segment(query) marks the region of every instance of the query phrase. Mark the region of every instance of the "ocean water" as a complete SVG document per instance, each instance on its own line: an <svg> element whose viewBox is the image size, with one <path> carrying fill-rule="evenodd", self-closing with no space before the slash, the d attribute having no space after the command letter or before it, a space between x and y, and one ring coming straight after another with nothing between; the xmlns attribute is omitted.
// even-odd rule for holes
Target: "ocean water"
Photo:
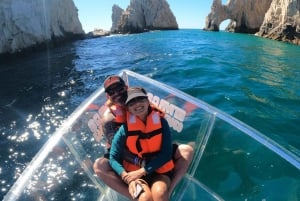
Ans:
<svg viewBox="0 0 300 201"><path fill-rule="evenodd" d="M258 130L296 154L300 155L300 84L300 46L264 39L251 35L183 29L178 31L160 31L131 35L119 35L101 38L77 41L54 49L49 49L12 59L1 60L0 65L0 190L0 199L4 196L22 171L55 130L70 113L101 84L108 75L117 73L121 69L128 69L151 77L179 89L208 103L226 112Z"/></svg>

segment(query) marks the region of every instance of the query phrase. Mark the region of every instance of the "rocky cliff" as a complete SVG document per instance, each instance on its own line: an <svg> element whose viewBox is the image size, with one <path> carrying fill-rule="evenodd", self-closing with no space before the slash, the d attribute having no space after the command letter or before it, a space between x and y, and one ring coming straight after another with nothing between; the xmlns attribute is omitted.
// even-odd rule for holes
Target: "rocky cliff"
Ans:
<svg viewBox="0 0 300 201"><path fill-rule="evenodd" d="M117 33L118 31L118 25L120 22L122 14L124 11L123 9L116 5L113 5L112 10L112 26L110 31L112 32L110 33Z"/></svg>
<svg viewBox="0 0 300 201"><path fill-rule="evenodd" d="M64 40L83 36L84 32L78 17L77 9L72 0L46 0L42 1L30 0L0 0L0 22L1 26L0 33L0 55L6 53L16 53L25 49L30 49L34 47L41 46L46 43L51 43L60 42Z"/></svg>
<svg viewBox="0 0 300 201"><path fill-rule="evenodd" d="M111 30L112 33L139 33L151 30L171 30L178 29L178 25L175 17L170 9L169 5L166 0L131 0L130 4L126 10L123 10L114 4L113 8L113 12L112 17L113 24Z"/></svg>
<svg viewBox="0 0 300 201"><path fill-rule="evenodd" d="M261 27L257 35L268 38L276 40L285 41L300 45L300 0L273 0L269 10L267 12Z"/></svg>
<svg viewBox="0 0 300 201"><path fill-rule="evenodd" d="M209 14L206 18L206 24L204 30L215 31L219 31L220 24L225 20L230 19L231 21L226 30L234 32L255 34L260 36L277 40L286 41L296 44L300 44L300 16L299 12L300 8L300 0L243 0L245 1L237 0L228 0L227 5L222 5L222 0L214 0Z"/></svg>

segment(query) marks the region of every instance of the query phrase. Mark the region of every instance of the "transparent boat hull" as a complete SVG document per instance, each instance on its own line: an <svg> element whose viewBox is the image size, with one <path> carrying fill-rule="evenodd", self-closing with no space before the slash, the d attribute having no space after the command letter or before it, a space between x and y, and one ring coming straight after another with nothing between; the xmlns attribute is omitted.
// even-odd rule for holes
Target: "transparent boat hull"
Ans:
<svg viewBox="0 0 300 201"><path fill-rule="evenodd" d="M273 141L257 131L236 119L204 102L157 81L130 71L125 70L119 73L130 86L142 86L147 90L150 101L165 112L172 131L174 142L193 145L195 155L186 175L172 193L171 200L280 200L293 201L300 200L300 161L298 156ZM100 115L99 107L107 100L102 86L76 109L65 122L53 135L33 159L4 198L4 201L31 200L128 200L109 188L95 175L92 169L93 162L106 153L105 140L98 131L94 129Z"/></svg>

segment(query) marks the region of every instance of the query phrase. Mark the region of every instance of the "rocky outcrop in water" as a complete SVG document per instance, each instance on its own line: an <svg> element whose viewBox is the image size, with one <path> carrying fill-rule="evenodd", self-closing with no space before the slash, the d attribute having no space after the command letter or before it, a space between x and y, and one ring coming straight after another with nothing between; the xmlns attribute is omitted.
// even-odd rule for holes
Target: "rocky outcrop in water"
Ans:
<svg viewBox="0 0 300 201"><path fill-rule="evenodd" d="M273 0L269 10L266 14L264 21L259 31L256 35L276 40L285 41L300 45L300 0Z"/></svg>
<svg viewBox="0 0 300 201"><path fill-rule="evenodd" d="M88 32L85 36L86 39L97 38L107 36L111 35L110 34L110 32L108 31L106 31L102 29L94 29L94 31Z"/></svg>
<svg viewBox="0 0 300 201"><path fill-rule="evenodd" d="M51 44L59 43L65 40L71 40L79 37L83 37L84 33L80 22L78 18L77 8L75 6L72 0L46 0L42 1L30 0L0 0L0 22L1 26L0 33L0 55L6 53L11 54L34 48Z"/></svg>
<svg viewBox="0 0 300 201"><path fill-rule="evenodd" d="M219 31L220 24L225 20L230 19L231 21L226 30L229 31L243 33L249 33L272 39L291 42L295 44L300 44L300 16L299 12L300 8L300 0L247 0L243 1L237 0L228 0L227 5L222 5L222 0L214 0L209 14L206 18L206 24L204 30L215 31Z"/></svg>
<svg viewBox="0 0 300 201"><path fill-rule="evenodd" d="M120 21L122 14L124 11L123 9L116 5L113 5L112 10L112 23L111 32L113 33L117 33L118 31L118 25L120 22Z"/></svg>
<svg viewBox="0 0 300 201"><path fill-rule="evenodd" d="M115 5L113 6L112 23L111 33L119 33L123 34L130 33L139 33L151 30L178 30L178 25L175 17L170 9L169 5L166 0L131 0L130 4L126 10L123 10L119 7Z"/></svg>

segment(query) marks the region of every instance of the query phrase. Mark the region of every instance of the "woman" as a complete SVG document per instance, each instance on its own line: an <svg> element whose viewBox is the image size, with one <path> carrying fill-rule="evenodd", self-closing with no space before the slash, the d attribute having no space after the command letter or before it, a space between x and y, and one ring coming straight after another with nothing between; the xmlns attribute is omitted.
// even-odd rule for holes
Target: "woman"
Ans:
<svg viewBox="0 0 300 201"><path fill-rule="evenodd" d="M133 199L143 200L164 201L168 200L168 190L170 183L174 166L172 158L172 140L169 126L166 120L160 115L161 113L157 111L151 106L146 94L146 91L142 88L134 87L127 90L128 96L126 102L126 107L128 111L126 115L127 123L120 127L113 139L110 152L110 163L115 172L121 177L124 182L128 184L129 188L128 189ZM142 186L142 191L140 195L135 195L138 185Z"/></svg>

